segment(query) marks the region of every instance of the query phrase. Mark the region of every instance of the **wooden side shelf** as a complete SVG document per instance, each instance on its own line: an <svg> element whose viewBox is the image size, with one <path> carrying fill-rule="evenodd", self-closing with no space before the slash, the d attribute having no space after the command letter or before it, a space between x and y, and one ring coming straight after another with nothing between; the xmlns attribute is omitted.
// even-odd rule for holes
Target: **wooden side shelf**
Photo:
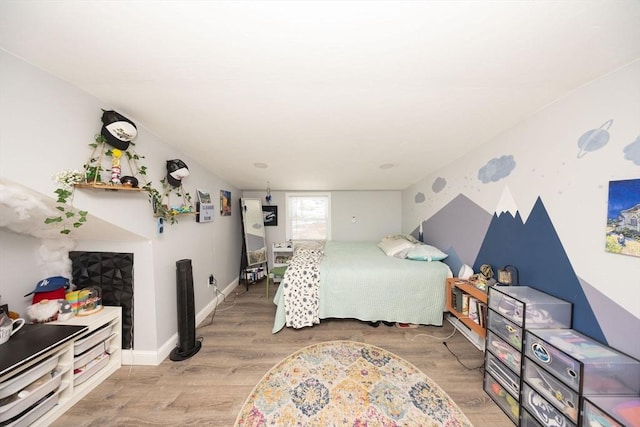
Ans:
<svg viewBox="0 0 640 427"><path fill-rule="evenodd" d="M97 189L109 191L133 191L135 192L144 191L144 189L139 187L126 186L126 185L97 182L95 183L82 183L73 185L75 188L90 189Z"/></svg>
<svg viewBox="0 0 640 427"><path fill-rule="evenodd" d="M458 288L463 292L475 298L480 302L487 303L487 293L484 291L467 282L457 278L448 278L446 281L446 307L451 314L456 317L458 321L462 323L484 340L486 336L486 328L473 321L468 315L458 312L452 304L452 292L454 287Z"/></svg>

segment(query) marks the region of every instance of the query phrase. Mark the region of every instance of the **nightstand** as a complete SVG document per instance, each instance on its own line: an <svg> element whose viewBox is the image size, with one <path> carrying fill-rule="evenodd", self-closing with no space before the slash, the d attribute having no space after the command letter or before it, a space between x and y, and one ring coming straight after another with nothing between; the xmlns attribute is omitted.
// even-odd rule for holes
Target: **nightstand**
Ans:
<svg viewBox="0 0 640 427"><path fill-rule="evenodd" d="M272 258L273 264L267 279L266 292L268 298L269 296L269 283L271 280L275 283L279 283L282 279L293 255L294 248L292 242L275 243L272 244Z"/></svg>

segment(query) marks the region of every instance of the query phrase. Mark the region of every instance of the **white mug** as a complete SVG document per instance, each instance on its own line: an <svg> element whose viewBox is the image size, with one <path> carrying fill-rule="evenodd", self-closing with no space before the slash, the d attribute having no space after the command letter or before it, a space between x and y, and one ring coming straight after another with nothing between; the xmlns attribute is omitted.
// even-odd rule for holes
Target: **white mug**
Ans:
<svg viewBox="0 0 640 427"><path fill-rule="evenodd" d="M0 344L7 342L12 335L23 327L25 323L25 319L21 318L16 319L12 319L12 323L0 327ZM20 324L17 326L16 328L16 324Z"/></svg>

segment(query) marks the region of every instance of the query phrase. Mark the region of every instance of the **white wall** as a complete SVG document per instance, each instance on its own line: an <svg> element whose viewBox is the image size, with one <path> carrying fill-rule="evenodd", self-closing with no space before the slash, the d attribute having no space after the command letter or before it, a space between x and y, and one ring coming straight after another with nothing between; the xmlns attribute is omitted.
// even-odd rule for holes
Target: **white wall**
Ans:
<svg viewBox="0 0 640 427"><path fill-rule="evenodd" d="M403 231L413 231L420 222L431 217L459 194L463 194L491 214L502 209L501 197L509 191L524 222L538 196L542 201L577 276L636 317L640 319L640 289L637 285L640 272L640 258L605 252L605 234L609 181L640 178L639 163L626 159L624 149L633 143L640 151L640 60L582 87L471 153L464 156L403 191L402 199ZM517 166L506 178L484 184L478 178L478 171L490 161L503 155L513 155ZM592 129L608 130L610 140L601 148L581 153L578 144L580 138ZM437 179L447 181L443 189L432 187ZM421 192L427 199L422 203L416 203L415 198ZM640 327L640 320L635 324L635 331ZM627 325L628 330L634 330L634 325ZM634 353L638 354L637 339ZM619 343L630 351L629 346ZM612 118L614 123L606 124Z"/></svg>
<svg viewBox="0 0 640 427"><path fill-rule="evenodd" d="M0 51L0 79L2 83L2 95L0 99L0 179L16 182L46 197L52 197L57 184L51 179L54 174L64 169L81 169L91 154L89 145L100 130L102 109L114 109L136 122L139 130L134 149L145 158L140 162L149 168L149 179L159 188L159 180L166 175L165 160L180 158L189 166L190 176L184 179L184 188L196 199L196 188L209 189L219 210L217 195L222 189L231 191L236 203L240 192L221 178L201 167L195 159L171 147L149 132L126 111L126 106L106 105L93 97L3 51ZM154 351L176 338L177 322L175 261L192 258L196 313L215 299L206 285L209 274L215 274L221 289L237 280L241 247L239 214L228 217L216 216L212 223L196 223L193 215L181 216L177 225L165 225L165 234L157 235L155 218L145 192L109 192L90 190L76 190L73 202L75 207L88 211L93 217L127 231L126 238L104 226L102 235L90 237L77 244L77 250L134 252L135 285L135 350ZM13 278L11 282L0 280L2 301L18 306L25 303L20 297L31 290L45 272L32 262L39 243L33 239L16 237L4 231L0 236L0 247L3 253L10 253L13 262L2 264L4 275ZM69 236L83 236L81 228ZM12 301L8 300L10 285Z"/></svg>
<svg viewBox="0 0 640 427"><path fill-rule="evenodd" d="M401 227L401 191L331 191L331 214L332 240L355 241L376 241L388 234L400 233ZM272 200L270 205L278 207L278 226L265 227L268 248L275 242L281 242L286 240L285 224L286 212L286 191L271 191ZM262 191L243 191L243 197L260 199L263 205L267 205L265 199L266 189ZM356 217L356 223L352 222L352 217ZM270 266L272 261L269 254L269 260Z"/></svg>

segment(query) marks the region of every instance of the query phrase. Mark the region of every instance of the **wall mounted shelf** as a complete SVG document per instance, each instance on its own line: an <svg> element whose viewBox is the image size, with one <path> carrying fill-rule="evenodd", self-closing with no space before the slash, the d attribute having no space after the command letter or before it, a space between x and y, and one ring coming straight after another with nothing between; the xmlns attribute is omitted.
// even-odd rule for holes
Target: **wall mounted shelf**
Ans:
<svg viewBox="0 0 640 427"><path fill-rule="evenodd" d="M200 213L198 212L183 212L179 213L173 214L171 216L175 217L183 215L194 215ZM157 217L162 217L162 215L154 214L154 217L159 218Z"/></svg>
<svg viewBox="0 0 640 427"><path fill-rule="evenodd" d="M136 192L145 191L143 188L130 186L119 184L105 183L98 182L94 183L82 183L74 185L75 188L88 189L92 189L110 191L132 191Z"/></svg>

